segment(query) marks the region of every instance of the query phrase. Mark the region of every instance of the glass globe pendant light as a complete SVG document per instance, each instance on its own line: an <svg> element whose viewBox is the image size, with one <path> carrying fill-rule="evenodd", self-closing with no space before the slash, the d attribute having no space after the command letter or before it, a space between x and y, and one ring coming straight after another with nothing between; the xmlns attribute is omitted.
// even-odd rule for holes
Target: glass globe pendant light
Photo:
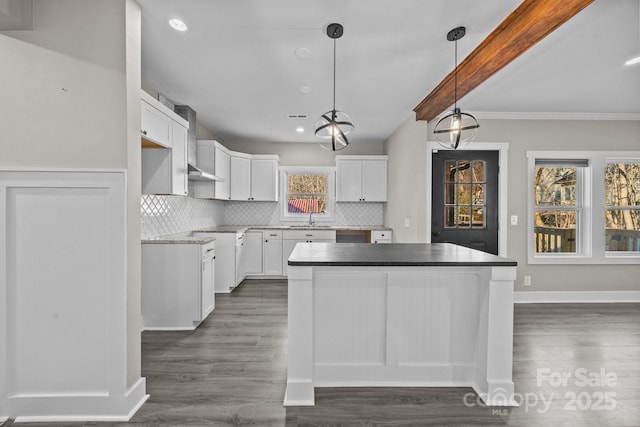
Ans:
<svg viewBox="0 0 640 427"><path fill-rule="evenodd" d="M336 39L340 38L343 34L343 28L341 24L333 23L327 26L327 34L333 41L333 106L332 110L322 114L316 124L315 134L320 140L320 146L327 150L337 151L345 148L349 143L348 137L355 128L349 116L344 112L336 110L335 105L336 81Z"/></svg>
<svg viewBox="0 0 640 427"><path fill-rule="evenodd" d="M447 35L447 40L455 42L455 58L454 81L454 109L446 114L437 121L433 132L441 146L454 150L462 147L474 138L480 125L475 117L471 114L460 110L457 106L457 41L463 37L466 33L465 27L458 27L451 30Z"/></svg>

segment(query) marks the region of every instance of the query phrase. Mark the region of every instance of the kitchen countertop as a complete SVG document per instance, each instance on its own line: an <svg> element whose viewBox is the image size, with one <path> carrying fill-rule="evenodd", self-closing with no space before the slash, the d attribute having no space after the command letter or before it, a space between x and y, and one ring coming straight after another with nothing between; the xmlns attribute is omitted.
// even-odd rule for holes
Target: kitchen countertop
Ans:
<svg viewBox="0 0 640 427"><path fill-rule="evenodd" d="M195 232L233 233L251 230L290 230L310 230L363 231L391 231L391 228L382 226L348 226L332 225L328 226L318 225L313 226L297 225L226 225L222 226L217 226L193 230Z"/></svg>
<svg viewBox="0 0 640 427"><path fill-rule="evenodd" d="M186 232L169 235L147 238L141 240L142 244L174 243L185 244L202 244L215 240L215 237L205 236L193 236L192 233L230 233L245 232L249 230L325 230L348 231L391 231L391 228L380 226L326 226L318 225L314 226L292 225L253 225L249 226L245 225L224 225L211 227L196 229L191 232Z"/></svg>
<svg viewBox="0 0 640 427"><path fill-rule="evenodd" d="M367 245L348 243L299 243L294 250L289 258L288 265L293 266L517 266L517 261L449 243L415 244L399 244Z"/></svg>
<svg viewBox="0 0 640 427"><path fill-rule="evenodd" d="M188 233L178 233L180 234L169 235L143 239L141 241L142 244L205 244L216 240L215 237L207 236L193 236Z"/></svg>

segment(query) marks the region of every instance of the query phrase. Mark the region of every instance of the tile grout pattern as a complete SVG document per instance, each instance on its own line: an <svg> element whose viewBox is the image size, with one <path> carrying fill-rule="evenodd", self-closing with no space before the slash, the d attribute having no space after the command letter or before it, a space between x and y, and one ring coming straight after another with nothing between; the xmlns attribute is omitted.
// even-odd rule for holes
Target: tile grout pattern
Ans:
<svg viewBox="0 0 640 427"><path fill-rule="evenodd" d="M298 223L294 222L279 221L279 202L239 202L198 199L182 196L144 195L141 198L141 239L149 238L185 232L200 228L204 228L222 225L293 225ZM336 218L331 225L365 225L378 226L383 224L384 203L336 203Z"/></svg>
<svg viewBox="0 0 640 427"><path fill-rule="evenodd" d="M191 197L179 196L143 195L141 199L141 238L148 238L190 231L199 228L205 228L223 224L224 218L224 202L219 201L196 199Z"/></svg>
<svg viewBox="0 0 640 427"><path fill-rule="evenodd" d="M295 224L295 222L280 221L280 202L246 202L233 201L229 202L225 202L224 221L225 225L286 225ZM384 203L361 203L341 202L335 204L335 221L330 222L333 225L365 225L378 226L384 223Z"/></svg>

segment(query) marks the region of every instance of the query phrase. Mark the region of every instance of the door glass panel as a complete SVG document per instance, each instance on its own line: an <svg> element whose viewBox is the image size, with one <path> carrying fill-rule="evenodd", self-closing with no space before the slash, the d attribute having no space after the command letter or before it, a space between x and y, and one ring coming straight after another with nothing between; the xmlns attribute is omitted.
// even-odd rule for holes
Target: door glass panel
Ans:
<svg viewBox="0 0 640 427"><path fill-rule="evenodd" d="M455 160L446 160L444 169L445 223L445 228L486 228L486 201L485 194L486 190L485 171L485 161Z"/></svg>

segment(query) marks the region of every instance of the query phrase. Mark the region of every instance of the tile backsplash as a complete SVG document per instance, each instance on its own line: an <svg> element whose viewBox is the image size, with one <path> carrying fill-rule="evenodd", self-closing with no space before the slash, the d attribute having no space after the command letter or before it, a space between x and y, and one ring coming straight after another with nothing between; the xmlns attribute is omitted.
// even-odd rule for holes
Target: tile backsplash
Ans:
<svg viewBox="0 0 640 427"><path fill-rule="evenodd" d="M282 225L297 224L294 222L291 223L280 221L279 210L280 202L248 202L240 201L238 202L226 202L224 212L224 224L229 225ZM335 225L382 225L383 221L384 203L335 203L335 220L330 224Z"/></svg>
<svg viewBox="0 0 640 427"><path fill-rule="evenodd" d="M191 231L195 229L224 225L283 225L296 224L279 221L279 202L239 202L196 199L191 197L177 196L143 195L141 199L142 239ZM335 221L330 224L335 225L383 225L384 203L336 203Z"/></svg>
<svg viewBox="0 0 640 427"><path fill-rule="evenodd" d="M196 199L191 197L177 196L143 195L141 199L141 213L142 223L141 238L148 238L190 231L195 229L215 226L224 224L224 201L219 201Z"/></svg>

